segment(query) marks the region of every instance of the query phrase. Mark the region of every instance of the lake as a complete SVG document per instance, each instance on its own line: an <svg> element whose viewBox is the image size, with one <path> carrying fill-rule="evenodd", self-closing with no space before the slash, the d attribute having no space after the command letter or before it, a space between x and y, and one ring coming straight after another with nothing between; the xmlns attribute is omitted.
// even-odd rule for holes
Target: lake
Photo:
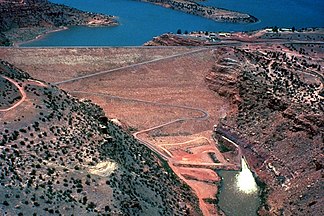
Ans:
<svg viewBox="0 0 324 216"><path fill-rule="evenodd" d="M242 31L253 30L269 26L290 27L295 26L296 28L307 27L324 27L324 1L320 0L283 0L279 1L261 0L211 0L201 3L248 13L255 16L261 20L260 22L251 24L220 23L200 17L169 9L147 3L131 0L51 0L51 2L67 5L81 10L112 15L116 15L121 25L114 27L72 27L67 30L49 34L39 40L28 43L20 46L136 46L141 45L154 37L167 32L176 32L178 28L184 31L195 31L199 30L208 31Z"/></svg>

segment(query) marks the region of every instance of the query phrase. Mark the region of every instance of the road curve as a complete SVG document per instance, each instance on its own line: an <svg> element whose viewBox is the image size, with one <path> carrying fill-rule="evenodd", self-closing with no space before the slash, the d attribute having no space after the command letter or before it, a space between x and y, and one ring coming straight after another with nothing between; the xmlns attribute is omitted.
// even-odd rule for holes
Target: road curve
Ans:
<svg viewBox="0 0 324 216"><path fill-rule="evenodd" d="M27 96L23 88L24 87L19 86L19 84L14 80L3 75L0 75L1 76L5 79L6 79L17 87L19 91L22 96L22 98L16 103L12 106L8 108L4 109L0 109L1 112L4 112L9 111L15 108L21 104L26 98Z"/></svg>
<svg viewBox="0 0 324 216"><path fill-rule="evenodd" d="M158 149L153 145L146 141L138 137L139 134L144 133L160 128L176 123L185 121L196 120L205 120L209 118L209 113L203 109L182 105L167 104L158 102L142 100L140 99L136 99L118 96L102 93L89 92L81 91L70 91L70 93L96 95L110 98L115 99L127 101L136 102L163 107L169 107L183 109L200 112L201 114L202 115L196 117L180 118L149 128L133 133L133 135L136 139L161 156L164 160L168 161L169 157L167 156Z"/></svg>

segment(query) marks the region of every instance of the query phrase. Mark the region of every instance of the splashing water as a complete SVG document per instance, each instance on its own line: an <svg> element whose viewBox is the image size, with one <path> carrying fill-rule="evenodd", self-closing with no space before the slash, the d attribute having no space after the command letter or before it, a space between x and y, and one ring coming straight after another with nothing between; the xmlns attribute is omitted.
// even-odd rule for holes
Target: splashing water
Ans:
<svg viewBox="0 0 324 216"><path fill-rule="evenodd" d="M236 185L239 190L247 194L256 193L258 190L258 188L252 173L248 167L246 162L244 158L243 157L241 161L242 165L242 169L240 173L236 175Z"/></svg>

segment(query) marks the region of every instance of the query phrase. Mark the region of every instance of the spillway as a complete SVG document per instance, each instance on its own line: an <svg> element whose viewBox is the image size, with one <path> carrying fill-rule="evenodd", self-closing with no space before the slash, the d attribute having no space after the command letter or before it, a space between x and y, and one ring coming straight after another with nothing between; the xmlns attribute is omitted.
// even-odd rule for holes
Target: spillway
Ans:
<svg viewBox="0 0 324 216"><path fill-rule="evenodd" d="M254 193L258 192L258 187L255 180L253 175L246 162L244 158L242 158L241 161L241 172L237 174L236 179L236 185L239 191L240 190L242 192L247 194Z"/></svg>

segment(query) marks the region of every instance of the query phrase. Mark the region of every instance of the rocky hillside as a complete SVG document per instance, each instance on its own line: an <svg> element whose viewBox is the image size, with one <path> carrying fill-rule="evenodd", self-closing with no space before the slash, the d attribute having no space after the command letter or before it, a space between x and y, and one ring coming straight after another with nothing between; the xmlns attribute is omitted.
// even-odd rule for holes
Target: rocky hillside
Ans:
<svg viewBox="0 0 324 216"><path fill-rule="evenodd" d="M104 15L85 12L62 5L55 4L47 1L48 0L30 0L18 1L4 0L0 2L0 31L10 40L15 41L15 37L20 34L19 30L25 28L34 29L36 35L32 35L32 38L37 36L37 34L46 32L48 30L53 30L63 26L82 25L116 25L117 23L113 17ZM43 32L39 32L39 27L44 27ZM8 43L1 42L5 45ZM29 33L32 34L33 30Z"/></svg>
<svg viewBox="0 0 324 216"><path fill-rule="evenodd" d="M196 196L179 180L166 163L161 160L147 148L107 119L101 108L85 100L81 101L54 86L32 78L26 73L1 60L0 65L0 164L1 168L0 177L0 215L46 215L50 214L63 215L172 215L200 215Z"/></svg>
<svg viewBox="0 0 324 216"><path fill-rule="evenodd" d="M215 66L205 80L211 89L232 102L233 108L217 127L216 132L225 136L240 145L250 165L260 179L267 185L266 194L263 194L264 205L260 208L259 213L264 216L269 214L278 215L321 215L323 208L323 178L324 172L323 167L324 163L323 150L324 129L323 78L323 63L318 59L323 58L323 48L318 45L311 46L303 45L304 55L282 46L269 48L219 48L215 54ZM314 46L318 47L315 58L306 54L314 51Z"/></svg>

